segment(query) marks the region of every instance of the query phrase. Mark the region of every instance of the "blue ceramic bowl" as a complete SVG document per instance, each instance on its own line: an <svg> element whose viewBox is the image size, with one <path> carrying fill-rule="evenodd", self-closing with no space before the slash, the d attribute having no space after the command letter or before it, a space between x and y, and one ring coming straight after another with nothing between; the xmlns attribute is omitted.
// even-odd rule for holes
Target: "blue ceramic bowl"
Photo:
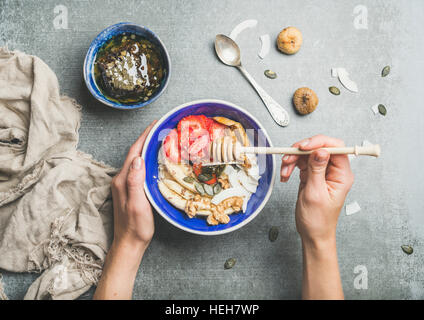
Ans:
<svg viewBox="0 0 424 320"><path fill-rule="evenodd" d="M243 125L245 129L254 129L256 133L260 128L265 136L267 146L272 146L270 139L263 126L259 123L257 119L245 110L231 103L219 100L197 100L199 101L190 102L177 107L169 112L160 119L152 129L146 140L143 150L142 155L145 160L147 175L146 173L145 189L147 196L157 212L165 218L168 222L181 229L192 233L206 235L214 235L227 233L240 228L252 220L263 208L271 195L273 187L275 174L275 158L271 155L267 155L263 161L258 161L261 177L257 191L250 199L245 213L238 213L230 215L230 222L227 224L220 224L216 226L212 226L208 225L205 218L200 217L188 218L186 214L172 206L160 193L157 182L158 178L158 152L163 140L169 131L177 126L178 122L184 117L190 115L198 115L202 114L208 117L219 116L224 116L239 122Z"/></svg>
<svg viewBox="0 0 424 320"><path fill-rule="evenodd" d="M88 89L95 98L101 102L109 106L120 109L125 109L127 110L140 108L153 102L163 93L167 86L169 81L171 70L171 64L169 56L165 46L159 38L150 30L146 27L131 23L123 22L108 27L101 32L92 42L86 55L83 68L84 79ZM154 44L159 49L163 59L164 67L166 69L166 73L158 90L151 96L149 100L129 105L113 101L105 97L95 82L94 73L94 64L98 50L103 46L103 44L113 37L123 33L131 33L136 34L145 38Z"/></svg>

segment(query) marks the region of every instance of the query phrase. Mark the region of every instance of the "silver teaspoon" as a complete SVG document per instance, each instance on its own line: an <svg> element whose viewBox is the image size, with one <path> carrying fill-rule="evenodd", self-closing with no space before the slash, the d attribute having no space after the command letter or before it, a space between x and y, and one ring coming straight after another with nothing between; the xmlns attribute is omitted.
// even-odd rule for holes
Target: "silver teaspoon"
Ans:
<svg viewBox="0 0 424 320"><path fill-rule="evenodd" d="M284 127L289 124L289 115L286 110L275 101L270 95L266 93L264 89L257 84L257 83L241 64L241 59L240 50L237 44L230 38L222 34L216 35L215 44L215 48L217 55L221 61L225 64L229 66L237 67L241 72L247 79L256 91L267 108L269 112L277 124Z"/></svg>

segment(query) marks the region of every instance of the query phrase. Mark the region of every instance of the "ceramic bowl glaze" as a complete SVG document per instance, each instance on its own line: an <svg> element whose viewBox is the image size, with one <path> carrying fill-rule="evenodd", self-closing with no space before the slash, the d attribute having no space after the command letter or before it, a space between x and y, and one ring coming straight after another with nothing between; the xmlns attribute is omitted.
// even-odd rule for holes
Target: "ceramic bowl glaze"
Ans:
<svg viewBox="0 0 424 320"><path fill-rule="evenodd" d="M101 32L92 42L86 55L83 68L84 79L88 89L95 98L104 104L115 108L128 110L141 108L155 101L163 93L167 86L170 78L171 68L170 58L165 46L159 38L150 30L146 27L131 23L123 22L108 27ZM149 100L132 104L123 104L109 99L104 95L95 82L94 73L94 64L98 50L109 40L114 36L122 34L123 33L132 33L143 37L155 45L159 50L163 59L164 67L166 69L166 73L158 90L151 96Z"/></svg>
<svg viewBox="0 0 424 320"><path fill-rule="evenodd" d="M175 108L162 117L152 129L146 140L143 150L142 155L145 161L146 171L145 191L151 203L159 214L172 224L181 229L192 233L204 235L215 235L227 233L240 228L255 218L263 208L271 195L273 187L276 167L273 155L266 155L263 161L258 161L261 177L257 191L250 199L245 213L240 213L230 214L230 223L213 226L208 225L205 218L200 217L190 218L183 212L172 206L161 194L158 187L158 152L164 139L169 131L177 126L178 122L184 117L190 115L198 115L202 114L208 117L223 116L234 120L241 123L245 129L253 129L256 133L260 128L267 146L272 146L270 139L264 128L255 117L242 108L231 103L219 100L200 100L181 105Z"/></svg>

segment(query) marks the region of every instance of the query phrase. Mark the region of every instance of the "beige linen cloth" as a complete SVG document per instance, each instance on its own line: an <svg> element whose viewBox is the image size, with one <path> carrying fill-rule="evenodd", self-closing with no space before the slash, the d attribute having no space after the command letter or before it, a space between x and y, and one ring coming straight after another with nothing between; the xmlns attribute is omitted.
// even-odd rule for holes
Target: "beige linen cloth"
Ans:
<svg viewBox="0 0 424 320"><path fill-rule="evenodd" d="M0 269L16 272L37 272L41 274L27 291L25 299L75 299L98 281L111 239L113 218L110 191L111 178L117 171L77 150L78 132L80 121L80 107L71 99L60 95L57 78L50 68L39 58L16 51L10 52L5 48L0 48Z"/></svg>

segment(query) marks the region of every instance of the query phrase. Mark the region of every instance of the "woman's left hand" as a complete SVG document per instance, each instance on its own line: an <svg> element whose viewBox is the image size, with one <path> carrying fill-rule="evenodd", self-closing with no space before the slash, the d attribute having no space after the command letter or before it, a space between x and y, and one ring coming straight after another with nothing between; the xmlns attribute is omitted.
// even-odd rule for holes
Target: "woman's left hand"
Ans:
<svg viewBox="0 0 424 320"><path fill-rule="evenodd" d="M126 244L134 246L138 245L145 248L149 245L154 233L154 221L151 206L144 192L145 170L144 160L140 156L147 136L155 123L154 121L146 129L131 147L120 173L115 176L112 181L112 192L114 212L114 245Z"/></svg>
<svg viewBox="0 0 424 320"><path fill-rule="evenodd" d="M143 256L154 234L154 221L151 206L144 192L145 170L144 160L140 156L147 136L155 123L154 120L131 147L120 173L113 178L111 187L112 191L114 214L114 238L110 249L107 255L103 270L102 276L98 284L97 289L94 295L94 299L130 299L132 296L133 287L136 275Z"/></svg>

